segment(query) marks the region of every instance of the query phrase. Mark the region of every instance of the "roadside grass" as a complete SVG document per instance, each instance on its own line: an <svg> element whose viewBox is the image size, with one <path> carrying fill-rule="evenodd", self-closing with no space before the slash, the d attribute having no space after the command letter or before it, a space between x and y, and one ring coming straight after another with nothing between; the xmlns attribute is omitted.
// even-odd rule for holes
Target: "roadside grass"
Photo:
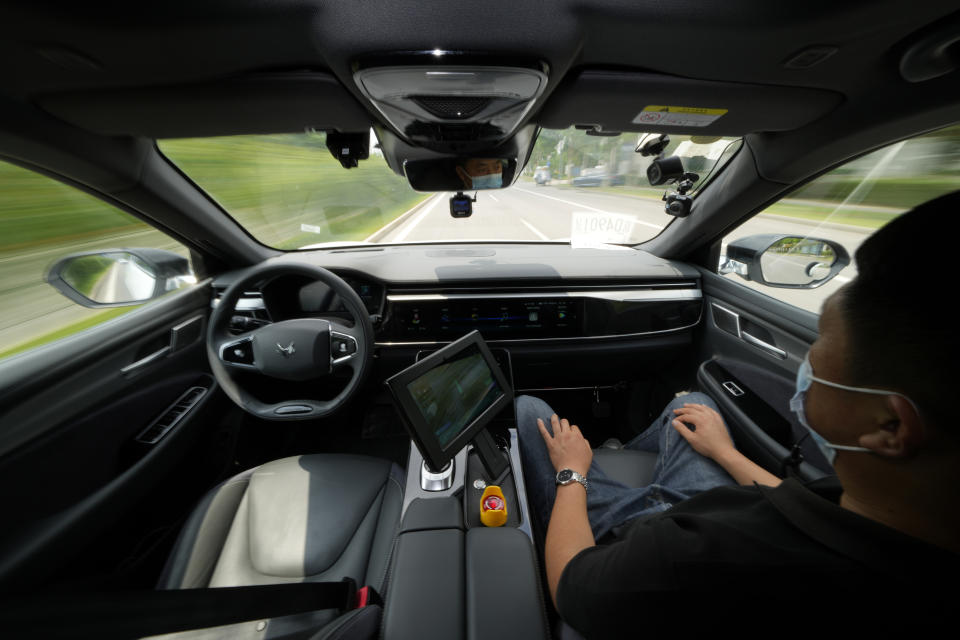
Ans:
<svg viewBox="0 0 960 640"><path fill-rule="evenodd" d="M8 357L77 333L129 312L141 305L136 306L112 308L90 316L82 320L67 325L55 331L49 332L0 351L0 359Z"/></svg>
<svg viewBox="0 0 960 640"><path fill-rule="evenodd" d="M905 211L934 198L956 190L960 184L956 175L933 174L925 176L893 177L879 178L869 181L858 199L858 205L885 207L900 209ZM822 201L840 202L861 185L863 178L857 175L832 175L828 174L817 179L789 194L788 198Z"/></svg>
<svg viewBox="0 0 960 640"><path fill-rule="evenodd" d="M371 158L348 170L330 155L322 135L296 135L250 136L159 141L160 150L216 200L260 241L279 249L295 249L307 244L332 241L355 241L363 239L428 196L413 190L405 179L395 174L381 158Z"/></svg>
<svg viewBox="0 0 960 640"><path fill-rule="evenodd" d="M0 204L0 254L54 245L72 244L105 236L151 229L148 225L84 192L31 171L6 163L0 163L0 183L4 200Z"/></svg>
<svg viewBox="0 0 960 640"><path fill-rule="evenodd" d="M843 224L874 229L878 229L899 215L900 211L857 209L839 209L830 206L810 203L794 202L778 202L765 209L762 214L777 215L805 219L818 222Z"/></svg>

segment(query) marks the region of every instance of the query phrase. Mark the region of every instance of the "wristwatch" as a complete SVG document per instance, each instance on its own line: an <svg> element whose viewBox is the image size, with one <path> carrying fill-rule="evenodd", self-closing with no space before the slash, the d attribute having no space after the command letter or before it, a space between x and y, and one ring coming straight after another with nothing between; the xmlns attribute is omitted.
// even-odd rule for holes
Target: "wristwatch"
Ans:
<svg viewBox="0 0 960 640"><path fill-rule="evenodd" d="M568 485L574 482L578 482L583 486L585 490L588 488L588 481L584 476L577 472L567 468L559 471L556 475L556 485Z"/></svg>

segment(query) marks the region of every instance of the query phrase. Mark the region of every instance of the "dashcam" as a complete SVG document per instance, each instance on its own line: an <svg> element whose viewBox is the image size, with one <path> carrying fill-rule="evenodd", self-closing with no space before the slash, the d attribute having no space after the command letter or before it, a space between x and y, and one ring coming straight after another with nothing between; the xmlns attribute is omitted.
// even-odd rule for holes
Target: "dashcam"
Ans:
<svg viewBox="0 0 960 640"><path fill-rule="evenodd" d="M472 216L472 203L476 201L476 198L465 195L461 192L457 192L455 196L451 197L449 201L450 205L450 215L455 218L464 218Z"/></svg>

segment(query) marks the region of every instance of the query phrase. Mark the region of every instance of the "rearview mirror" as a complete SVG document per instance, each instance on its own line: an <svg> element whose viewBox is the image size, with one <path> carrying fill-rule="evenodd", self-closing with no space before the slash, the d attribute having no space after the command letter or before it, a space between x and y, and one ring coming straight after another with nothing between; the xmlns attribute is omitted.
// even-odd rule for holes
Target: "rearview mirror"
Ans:
<svg viewBox="0 0 960 640"><path fill-rule="evenodd" d="M516 174L517 163L515 159L490 157L457 157L428 160L407 161L404 165L404 171L412 187L418 191L471 191L503 188L511 185Z"/></svg>
<svg viewBox="0 0 960 640"><path fill-rule="evenodd" d="M762 234L739 239L727 246L725 259L721 259L720 274L735 273L745 279L774 287L805 289L816 288L828 282L850 263L850 254L838 243L823 239L781 234Z"/></svg>
<svg viewBox="0 0 960 640"><path fill-rule="evenodd" d="M61 293L75 302L89 308L114 307L140 304L188 284L196 282L186 258L166 250L147 248L120 249L72 254L59 260L51 266L46 275L46 280Z"/></svg>

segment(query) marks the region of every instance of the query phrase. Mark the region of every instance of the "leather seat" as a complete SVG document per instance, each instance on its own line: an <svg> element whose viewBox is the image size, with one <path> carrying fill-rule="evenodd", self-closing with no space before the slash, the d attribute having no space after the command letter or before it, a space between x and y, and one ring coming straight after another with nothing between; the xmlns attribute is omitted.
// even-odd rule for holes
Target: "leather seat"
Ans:
<svg viewBox="0 0 960 640"><path fill-rule="evenodd" d="M398 466L388 461L357 455L316 454L280 459L237 475L210 491L199 503L184 526L158 585L160 589L236 586L311 581L338 581L348 576L361 585L371 585L381 593L401 513L403 474Z"/></svg>

